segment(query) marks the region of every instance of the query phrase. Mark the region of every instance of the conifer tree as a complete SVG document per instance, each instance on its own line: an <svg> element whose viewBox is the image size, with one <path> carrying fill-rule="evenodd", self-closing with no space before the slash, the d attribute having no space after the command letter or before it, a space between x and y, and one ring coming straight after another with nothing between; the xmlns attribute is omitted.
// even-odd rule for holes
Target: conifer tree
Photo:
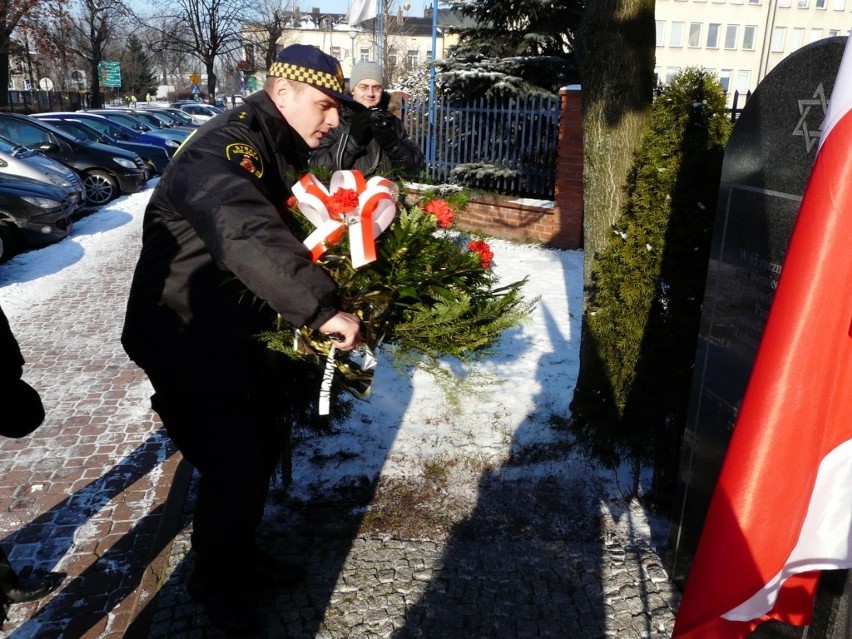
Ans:
<svg viewBox="0 0 852 639"><path fill-rule="evenodd" d="M583 3L579 0L485 0L476 2L458 1L450 3L459 12L475 21L475 26L460 30L460 44L449 52L448 58L439 64L443 69L443 92L452 99L464 99L482 96L503 96L527 93L555 92L575 74L572 52L575 32L579 23Z"/></svg>
<svg viewBox="0 0 852 639"><path fill-rule="evenodd" d="M142 100L147 93L155 94L157 87L157 79L153 70L151 61L144 48L142 43L136 35L130 35L121 60L121 76L123 92L138 96Z"/></svg>
<svg viewBox="0 0 852 639"><path fill-rule="evenodd" d="M679 443L685 422L711 236L724 147L731 129L724 93L717 79L703 70L686 69L654 98L650 126L636 155L628 180L625 206L618 222L612 227L608 243L594 264L584 321L598 361L578 383L572 404L572 427L580 442L612 467L629 459L633 464L635 493L640 466L655 465L655 494L663 497L670 490L679 458Z"/></svg>

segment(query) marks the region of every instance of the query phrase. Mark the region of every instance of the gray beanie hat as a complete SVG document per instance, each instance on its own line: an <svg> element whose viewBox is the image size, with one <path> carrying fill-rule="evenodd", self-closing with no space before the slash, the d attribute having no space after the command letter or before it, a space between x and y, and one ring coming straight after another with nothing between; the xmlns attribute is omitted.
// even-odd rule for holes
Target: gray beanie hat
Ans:
<svg viewBox="0 0 852 639"><path fill-rule="evenodd" d="M350 77L350 90L361 81L365 79L370 79L375 80L384 85L382 69L381 65L376 62L358 62L353 66Z"/></svg>

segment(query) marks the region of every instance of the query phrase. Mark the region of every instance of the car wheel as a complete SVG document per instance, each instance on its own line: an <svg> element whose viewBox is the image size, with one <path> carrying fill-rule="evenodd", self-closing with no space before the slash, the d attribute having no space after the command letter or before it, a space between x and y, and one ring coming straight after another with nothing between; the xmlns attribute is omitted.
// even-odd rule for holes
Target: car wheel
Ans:
<svg viewBox="0 0 852 639"><path fill-rule="evenodd" d="M93 170L86 173L84 181L87 202L92 205L101 205L107 203L119 195L119 188L117 182L106 172L99 170Z"/></svg>
<svg viewBox="0 0 852 639"><path fill-rule="evenodd" d="M150 179L158 174L158 171L156 166L152 160L146 158L142 158L145 163L147 167L147 179Z"/></svg>
<svg viewBox="0 0 852 639"><path fill-rule="evenodd" d="M8 260L16 251L19 244L19 235L17 230L13 225L6 223L0 223L0 263Z"/></svg>

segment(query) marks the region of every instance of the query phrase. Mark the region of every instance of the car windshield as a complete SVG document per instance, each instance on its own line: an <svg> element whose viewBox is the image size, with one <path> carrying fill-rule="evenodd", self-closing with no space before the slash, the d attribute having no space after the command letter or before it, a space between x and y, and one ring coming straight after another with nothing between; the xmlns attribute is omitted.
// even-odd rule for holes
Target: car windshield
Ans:
<svg viewBox="0 0 852 639"><path fill-rule="evenodd" d="M169 115L176 118L181 121L185 124L193 124L192 118L184 113L179 111L180 112L169 111Z"/></svg>
<svg viewBox="0 0 852 639"><path fill-rule="evenodd" d="M146 124L140 120L132 116L121 113L111 113L108 117L135 130L147 132L151 131L151 128Z"/></svg>
<svg viewBox="0 0 852 639"><path fill-rule="evenodd" d="M0 151L11 154L14 154L17 149L24 148L19 145L1 136L0 137Z"/></svg>
<svg viewBox="0 0 852 639"><path fill-rule="evenodd" d="M99 141L99 137L97 133L91 129L75 122L60 120L43 120L66 132L80 140Z"/></svg>

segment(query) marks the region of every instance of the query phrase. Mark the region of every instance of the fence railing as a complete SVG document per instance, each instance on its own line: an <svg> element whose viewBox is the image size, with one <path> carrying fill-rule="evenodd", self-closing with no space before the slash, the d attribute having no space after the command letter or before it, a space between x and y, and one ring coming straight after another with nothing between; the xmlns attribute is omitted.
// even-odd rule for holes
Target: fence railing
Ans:
<svg viewBox="0 0 852 639"><path fill-rule="evenodd" d="M449 181L487 190L550 199L554 198L557 145L559 129L560 101L558 96L520 96L497 100L480 98L463 105L454 105L441 98L436 100L432 120L428 99L410 99L405 105L403 116L408 134L417 141L426 159L426 171L430 179L436 182Z"/></svg>
<svg viewBox="0 0 852 639"><path fill-rule="evenodd" d="M25 114L49 111L74 111L91 107L91 93L73 91L9 90L8 95L8 104L1 109Z"/></svg>

